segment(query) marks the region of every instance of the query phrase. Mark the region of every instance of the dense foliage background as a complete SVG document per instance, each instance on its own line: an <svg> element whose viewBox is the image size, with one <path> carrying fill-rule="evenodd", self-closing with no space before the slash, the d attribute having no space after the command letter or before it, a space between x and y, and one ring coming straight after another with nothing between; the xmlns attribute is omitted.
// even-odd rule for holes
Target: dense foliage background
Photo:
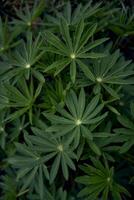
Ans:
<svg viewBox="0 0 134 200"><path fill-rule="evenodd" d="M0 200L7 200L120 200L133 200L134 174L134 85L134 11L134 3L130 0L97 1L79 0L70 1L66 0L38 1L3 0L0 4L0 115Z"/></svg>

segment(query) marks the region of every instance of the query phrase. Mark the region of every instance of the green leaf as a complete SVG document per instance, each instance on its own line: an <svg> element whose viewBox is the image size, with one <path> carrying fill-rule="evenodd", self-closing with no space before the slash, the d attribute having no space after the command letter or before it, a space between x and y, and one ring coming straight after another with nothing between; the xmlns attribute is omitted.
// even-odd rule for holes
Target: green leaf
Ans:
<svg viewBox="0 0 134 200"><path fill-rule="evenodd" d="M86 196L86 199L90 199L91 197L95 200L99 198L100 195L102 195L103 199L107 200L107 197L114 197L116 200L116 196L118 200L120 196L124 193L125 194L127 194L125 190L121 189L122 190L118 189L121 187L122 189L122 186L116 183L115 179L113 179L114 175L113 167L109 168L106 158L104 161L105 165L102 164L99 160L92 157L91 159L93 163L92 165L85 164L85 165L80 166L80 169L86 174L76 178L76 182L78 182L84 184L84 188L78 193L78 196L81 197ZM101 153L95 148L97 147L93 145L93 150L97 153ZM120 186L117 186L118 185Z"/></svg>
<svg viewBox="0 0 134 200"><path fill-rule="evenodd" d="M76 108L77 103L77 99L75 98L77 98L73 92L71 90L70 94L67 95L65 102L67 106L67 107L72 115L77 118L77 106Z"/></svg>
<svg viewBox="0 0 134 200"><path fill-rule="evenodd" d="M45 83L45 78L44 77L40 72L33 69L32 70L33 75L37 78L37 81L38 79L41 83Z"/></svg>
<svg viewBox="0 0 134 200"><path fill-rule="evenodd" d="M17 118L18 118L25 113L28 109L29 108L23 108L19 110L14 112L14 113L7 115L9 116L5 118L5 121L12 121Z"/></svg>
<svg viewBox="0 0 134 200"><path fill-rule="evenodd" d="M34 168L33 169L27 177L26 176L25 183L21 189L21 191L22 191L28 188L32 182L36 173L37 173L38 167L38 166Z"/></svg>
<svg viewBox="0 0 134 200"><path fill-rule="evenodd" d="M109 94L117 99L121 99L120 98L116 91L114 90L109 86L105 84L102 84L102 85Z"/></svg>
<svg viewBox="0 0 134 200"><path fill-rule="evenodd" d="M47 72L53 69L57 69L59 71L56 71L56 75L66 67L70 62L70 60L68 59L61 59L63 60L56 61L47 67L44 71L45 72Z"/></svg>
<svg viewBox="0 0 134 200"><path fill-rule="evenodd" d="M66 45L70 48L68 49L72 50L72 43L70 35L69 28L67 22L64 18L61 18L60 30L62 34L64 39L65 39Z"/></svg>
<svg viewBox="0 0 134 200"><path fill-rule="evenodd" d="M73 162L70 158L65 152L64 154L64 158L65 156L66 163L72 170L76 170L75 166Z"/></svg>
<svg viewBox="0 0 134 200"><path fill-rule="evenodd" d="M83 53L84 53L91 50L92 49L98 46L108 40L110 38L102 38L97 40L96 40L86 46L85 47L83 51L80 52Z"/></svg>
<svg viewBox="0 0 134 200"><path fill-rule="evenodd" d="M100 156L101 155L101 151L97 145L92 141L88 141L89 146L95 154L99 155Z"/></svg>
<svg viewBox="0 0 134 200"><path fill-rule="evenodd" d="M133 142L129 141L125 143L124 142L123 147L122 145L119 151L119 153L123 154L124 153L128 152L129 149L133 146Z"/></svg>
<svg viewBox="0 0 134 200"><path fill-rule="evenodd" d="M120 51L118 50L116 50L111 56L111 60L110 58L108 66L103 74L104 77L110 69L114 66L118 59L120 55Z"/></svg>
<svg viewBox="0 0 134 200"><path fill-rule="evenodd" d="M100 98L100 95L96 95L87 106L84 113L83 118L84 119L94 110L98 103Z"/></svg>
<svg viewBox="0 0 134 200"><path fill-rule="evenodd" d="M43 188L44 189L43 177L42 166L40 166L39 169L39 192L41 200L43 200L44 192Z"/></svg>
<svg viewBox="0 0 134 200"><path fill-rule="evenodd" d="M117 115L120 116L120 114L118 110L112 106L108 105L107 106L109 109L110 110Z"/></svg>
<svg viewBox="0 0 134 200"><path fill-rule="evenodd" d="M78 24L76 28L75 34L74 37L74 45L73 43L74 47L74 52L77 50L79 45L80 39L82 35L84 28L84 21L82 18L81 20Z"/></svg>
<svg viewBox="0 0 134 200"><path fill-rule="evenodd" d="M93 140L93 136L89 129L82 125L81 128L81 130L83 137L89 140Z"/></svg>
<svg viewBox="0 0 134 200"><path fill-rule="evenodd" d="M90 79L90 80L94 82L95 80L95 78L93 74L89 68L82 62L78 59L77 58L77 62L81 69L84 73L86 77Z"/></svg>
<svg viewBox="0 0 134 200"><path fill-rule="evenodd" d="M88 28L86 32L85 30L85 32L82 36L80 40L78 50L77 48L77 53L79 53L85 44L88 42L89 38L91 38L95 32L97 27L97 24L92 25L89 29Z"/></svg>
<svg viewBox="0 0 134 200"><path fill-rule="evenodd" d="M52 184L58 172L59 167L61 158L61 156L62 155L58 154L55 159L52 165L52 167L50 173L50 181L49 179L50 183L51 184Z"/></svg>
<svg viewBox="0 0 134 200"><path fill-rule="evenodd" d="M133 130L134 130L134 123L125 116L120 116L117 118L118 120L124 127L129 128Z"/></svg>
<svg viewBox="0 0 134 200"><path fill-rule="evenodd" d="M76 62L74 61L72 61L70 67L70 76L73 83L75 83L76 75Z"/></svg>
<svg viewBox="0 0 134 200"><path fill-rule="evenodd" d="M78 100L78 108L77 106L78 114L79 118L81 119L82 116L85 109L85 93L83 89L81 89Z"/></svg>
<svg viewBox="0 0 134 200"><path fill-rule="evenodd" d="M78 58L89 58L94 59L103 58L107 56L105 53L102 53L93 52L89 53L84 53L78 54Z"/></svg>
<svg viewBox="0 0 134 200"><path fill-rule="evenodd" d="M46 31L45 34L45 36L48 42L57 49L61 52L62 52L67 55L68 55L69 50L67 49L63 42L62 43L60 39L59 41L59 38L52 33L48 31Z"/></svg>
<svg viewBox="0 0 134 200"><path fill-rule="evenodd" d="M64 158L64 154L60 155L62 156L61 163L63 174L65 179L68 180L68 178L69 174L67 173L69 173L68 170L65 157Z"/></svg>

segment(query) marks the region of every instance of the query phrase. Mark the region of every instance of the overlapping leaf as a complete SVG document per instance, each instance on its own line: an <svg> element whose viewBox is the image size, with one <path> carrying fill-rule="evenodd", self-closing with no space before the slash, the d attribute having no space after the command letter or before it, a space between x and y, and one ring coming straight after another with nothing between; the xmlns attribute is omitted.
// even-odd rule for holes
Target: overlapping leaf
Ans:
<svg viewBox="0 0 134 200"><path fill-rule="evenodd" d="M124 143L120 148L119 152L121 153L125 153L125 152L129 151L130 148L133 147L134 143L134 119L132 116L132 120L130 119L126 116L125 116L121 115L123 116L118 116L118 119L119 123L124 127L122 128L115 129L115 131L118 135L117 137L118 141L120 141ZM132 102L131 111L133 117L134 110L134 106L132 105L134 105Z"/></svg>
<svg viewBox="0 0 134 200"><path fill-rule="evenodd" d="M9 114L6 118L5 121L11 121L19 117L25 113L28 112L30 122L32 123L32 115L34 103L41 91L43 84L41 83L40 82L38 86L35 91L32 78L31 81L30 86L28 86L26 81L22 77L22 80L19 80L18 85L17 87L11 85L7 83L4 86L6 93L2 95L2 99L3 98L7 100L6 102L1 102L1 106L2 104L4 108L14 108L13 113Z"/></svg>
<svg viewBox="0 0 134 200"><path fill-rule="evenodd" d="M101 90L102 88L113 97L118 99L119 97L117 90L117 88L114 88L114 85L129 85L134 83L133 80L133 76L134 72L133 65L130 60L125 60L123 56L122 57L118 49L113 53L108 53L108 55L104 58L103 58L96 60L90 61L89 66L92 76L86 72L85 73L87 79L86 79L82 77L82 80L80 80L80 84L90 85L95 84L95 91L97 92ZM89 83L88 81L89 79Z"/></svg>
<svg viewBox="0 0 134 200"><path fill-rule="evenodd" d="M45 179L49 179L49 173L47 168L44 162L45 161L45 157L36 152L36 151L32 145L31 142L28 146L24 144L16 143L17 153L15 156L9 159L9 163L13 165L17 170L17 181L20 180L22 180L22 186L20 191L21 193L25 192L26 189L29 189L36 186L34 185L37 184L40 191L40 199L43 199L43 188L45 187L44 182ZM37 183L36 181L37 178Z"/></svg>
<svg viewBox="0 0 134 200"><path fill-rule="evenodd" d="M3 62L1 62L1 68L5 67L4 71L3 69L1 69L1 73L2 77L1 80L8 80L13 79L16 81L23 76L25 76L26 79L29 79L31 74L41 82L43 82L45 81L44 77L37 66L36 64L40 59L44 52L44 50L42 50L43 40L40 33L34 41L33 38L32 33L29 32L27 35L26 42L23 40L22 40L20 45L15 49L15 52L14 52L3 59Z"/></svg>
<svg viewBox="0 0 134 200"><path fill-rule="evenodd" d="M47 51L60 55L61 55L61 59L57 60L45 69L45 72L52 70L55 70L55 75L59 74L62 70L69 66L70 66L70 75L72 82L75 82L77 69L76 71L77 64L86 75L87 72L89 73L92 79L93 76L90 70L86 65L83 66L82 58L92 58L96 59L98 58L105 57L105 53L101 53L91 52L92 49L99 45L103 43L107 40L107 38L103 38L98 40L96 40L92 43L88 43L91 38L94 34L98 25L94 24L86 29L84 21L83 19L77 24L76 29L74 33L71 33L70 29L65 19L61 19L60 30L63 40L58 37L51 32L47 31L45 32L45 36L47 40L47 41L51 46L47 48Z"/></svg>
<svg viewBox="0 0 134 200"><path fill-rule="evenodd" d="M43 112L44 116L51 121L52 125L53 126L49 127L47 131L52 131L56 132L55 137L63 136L67 134L68 135L69 135L70 140L74 140L75 146L77 147L80 141L81 136L82 137L89 139L87 140L92 140L93 138L92 134L88 126L92 124L96 124L102 120L107 116L107 113L102 114L100 115L101 110L102 110L104 105L102 104L98 104L99 100L99 95L96 96L86 105L85 93L83 89L81 89L78 99L74 91L71 91L69 95L67 96L65 104L66 104L66 109L63 109L59 108L57 112L61 115L56 115L49 113Z"/></svg>
<svg viewBox="0 0 134 200"><path fill-rule="evenodd" d="M82 197L86 197L86 199L92 199L94 200L100 197L98 196L101 194L103 200L107 200L109 197L110 193L112 193L112 198L117 200L121 200L122 199L122 195L124 192L124 195L130 196L130 195L126 189L115 181L114 178L114 169L113 167L109 168L108 164L106 162L104 166L99 160L92 159L93 165L94 166L86 164L85 166L80 166L81 170L87 175L80 176L82 177L77 177L76 180L78 182L85 185L84 189L83 189L79 192L78 196Z"/></svg>

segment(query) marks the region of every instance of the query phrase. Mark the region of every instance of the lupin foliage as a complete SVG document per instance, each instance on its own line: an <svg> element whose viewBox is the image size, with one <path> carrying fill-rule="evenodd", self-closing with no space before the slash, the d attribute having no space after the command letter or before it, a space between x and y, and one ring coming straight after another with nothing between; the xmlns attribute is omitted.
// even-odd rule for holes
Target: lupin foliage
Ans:
<svg viewBox="0 0 134 200"><path fill-rule="evenodd" d="M123 1L117 2L116 0L112 3L103 1L98 3L84 0L80 3L76 1L71 2L62 0L49 2L42 0L33 3L21 2L23 6L15 9L15 14L8 19L2 16L0 19L0 200L121 200L129 200L133 199L132 190L134 183L134 158L133 154L134 140L134 73L133 48L132 37L134 33L133 18L133 8L126 7ZM126 40L130 45L128 49L131 54L127 55L123 51L123 45Z"/></svg>

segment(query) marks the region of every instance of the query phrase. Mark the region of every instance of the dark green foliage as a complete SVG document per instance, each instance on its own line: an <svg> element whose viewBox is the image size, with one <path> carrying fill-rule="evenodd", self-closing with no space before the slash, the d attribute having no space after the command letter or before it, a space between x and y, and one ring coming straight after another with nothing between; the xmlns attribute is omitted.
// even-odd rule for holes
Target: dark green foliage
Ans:
<svg viewBox="0 0 134 200"><path fill-rule="evenodd" d="M48 132L51 131L55 132L55 136L56 138L60 136L68 135L68 138L69 142L73 142L73 146L76 148L80 143L81 137L85 138L91 142L92 144L93 137L92 133L90 131L90 127L92 124L96 124L102 120L107 116L107 113L98 116L98 113L100 113L104 106L103 104L98 105L99 99L99 95L93 97L92 101L90 101L86 107L85 102L85 93L83 89L81 89L78 100L76 95L72 90L67 96L65 103L69 112L59 106L58 111L61 116L50 114L52 113L47 113L43 112L46 118L50 120L52 124L47 130Z"/></svg>
<svg viewBox="0 0 134 200"><path fill-rule="evenodd" d="M16 31L15 28L12 32L10 29L8 25L8 22L6 18L6 20L2 22L1 16L0 18L0 55L4 52L10 48L12 48L18 44L19 42L20 41L14 42L13 41L14 39L18 34L19 33L17 29Z"/></svg>
<svg viewBox="0 0 134 200"><path fill-rule="evenodd" d="M123 115L119 116L118 119L119 123L124 127L116 129L115 128L115 132L119 135L117 137L119 141L123 142L124 143L120 149L120 153L124 153L128 151L134 144L134 125L133 121L132 122L129 118ZM132 103L131 106L131 113L132 121L133 119L134 121L134 103Z"/></svg>
<svg viewBox="0 0 134 200"><path fill-rule="evenodd" d="M113 197L113 199L121 200L122 199L121 196L122 193L126 194L127 196L131 196L130 195L124 187L123 187L114 180L114 169L112 166L110 169L106 161L105 166L99 161L92 158L93 166L92 165L80 166L80 168L88 175L86 175L79 177L76 178L76 181L85 185L87 186L82 190L80 192L78 195L79 196L85 196L89 197L86 199L94 199L94 200L98 198L100 193L102 193L102 198L103 200L107 200L110 192Z"/></svg>
<svg viewBox="0 0 134 200"><path fill-rule="evenodd" d="M60 31L63 38L64 43L56 36L52 33L51 32L47 32L46 31L45 36L48 42L51 46L47 48L47 51L60 55L60 60L56 61L50 65L45 69L45 72L55 69L55 74L54 72L55 77L58 74L69 65L70 65L70 76L73 83L75 82L76 76L76 70L77 72L76 66L78 65L84 73L89 75L90 79L93 80L93 76L90 71L83 63L81 60L85 58L91 58L95 59L103 57L105 57L105 53L98 53L90 51L91 50L97 46L101 44L107 40L107 38L100 39L88 44L87 46L87 43L96 31L97 25L95 24L88 28L87 27L85 31L84 32L85 26L83 19L76 25L75 33L71 36L70 30L66 20L65 19L61 19L60 27Z"/></svg>
<svg viewBox="0 0 134 200"><path fill-rule="evenodd" d="M10 17L4 16L0 17L0 200L129 200L133 199L134 173L134 157L133 153L134 139L134 85L133 36L134 30L133 21L133 8L125 7L125 1L102 2L85 0L81 1L70 1L66 0L50 1L39 0L33 1L23 1L14 3L15 7L12 10ZM127 54L124 45L124 41L129 45ZM6 5L11 5L9 1ZM2 13L6 12L4 9Z"/></svg>
<svg viewBox="0 0 134 200"><path fill-rule="evenodd" d="M104 48L106 48L105 52L107 52L107 57L100 59L95 60L93 61L89 61L88 66L88 67L91 71L93 77L91 80L90 74L89 76L87 72L86 74L87 80L85 77L81 76L81 84L86 86L88 85L92 85L94 82L95 87L94 88L95 92L99 92L102 90L104 90L112 96L116 98L120 98L119 97L116 91L118 89L117 86L114 90L114 85L128 85L133 84L133 75L134 71L133 70L133 63L129 60L126 61L122 55L120 54L119 50L117 50L113 53L110 53L110 47L108 47L112 45L109 45Z"/></svg>
<svg viewBox="0 0 134 200"><path fill-rule="evenodd" d="M6 121L10 121L13 120L27 112L29 116L29 120L31 124L32 122L32 116L33 112L34 104L37 98L41 91L43 83L41 81L36 89L35 88L33 82L33 78L29 83L29 88L26 81L23 77L18 81L18 83L16 87L9 84L10 83L5 83L4 86L4 90L6 94L2 95L2 98L6 100L0 104L6 109L7 108L14 108L14 109L13 113L8 115L4 120Z"/></svg>

